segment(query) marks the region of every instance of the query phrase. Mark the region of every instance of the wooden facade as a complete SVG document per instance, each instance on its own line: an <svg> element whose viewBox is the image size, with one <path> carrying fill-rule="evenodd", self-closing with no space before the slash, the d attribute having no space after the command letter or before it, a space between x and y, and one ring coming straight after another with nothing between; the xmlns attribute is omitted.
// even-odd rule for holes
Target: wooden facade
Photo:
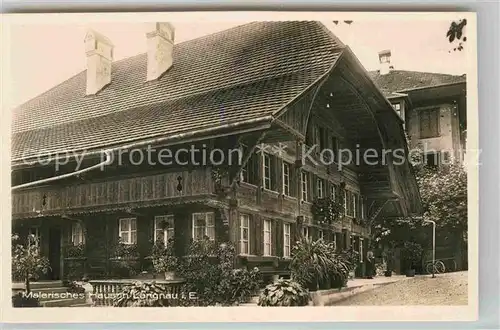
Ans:
<svg viewBox="0 0 500 330"><path fill-rule="evenodd" d="M275 115L275 119L269 128L243 132L239 130L195 142L209 146L207 152L216 148L241 148L243 164L225 164L222 181L215 181L213 173L222 166L204 165L198 166L191 162L181 166L109 166L105 170L47 185L17 190L12 195L13 232L25 233L37 227L43 253L49 256L53 269L49 277L53 279L64 277L71 258L64 254L64 246L80 242L74 228L81 228L85 251L82 260L84 272L91 278L112 278L122 276L113 272L114 248L120 235L137 248L137 272L150 270L148 258L155 235L155 217L171 215L177 255L184 255L190 240L198 238L199 231L215 241L232 241L237 247L240 265L258 266L273 274L286 274L286 265L294 240L305 233L313 238L336 242L338 249L353 247L366 253L370 238L370 223L379 215L406 215L415 211L414 202L419 199L414 178L407 164L395 166L391 157L382 164L371 166L362 160L339 163L338 158L330 164L317 163L321 156L320 151L311 153L311 158L303 159L302 150L318 144L318 150L349 150L354 154L370 148L380 152L385 148L402 148L407 151L401 123L383 97L354 66L349 56L319 82ZM335 196L343 201L346 209L340 220L328 225L321 225L310 211L314 197ZM32 174L41 173L43 168L30 167L20 170ZM23 180L19 174L14 171L13 180Z"/></svg>

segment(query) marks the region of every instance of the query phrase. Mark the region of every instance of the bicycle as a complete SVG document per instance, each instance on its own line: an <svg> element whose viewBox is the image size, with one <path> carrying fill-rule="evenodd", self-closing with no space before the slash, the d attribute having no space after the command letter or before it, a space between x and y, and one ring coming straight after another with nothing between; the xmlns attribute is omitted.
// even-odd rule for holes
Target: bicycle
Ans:
<svg viewBox="0 0 500 330"><path fill-rule="evenodd" d="M428 274L430 274L435 273L433 274L445 273L446 269L446 268L443 262L439 260L435 260L434 263L431 261L427 262L426 266L426 270ZM434 273L433 270L433 266L434 268Z"/></svg>

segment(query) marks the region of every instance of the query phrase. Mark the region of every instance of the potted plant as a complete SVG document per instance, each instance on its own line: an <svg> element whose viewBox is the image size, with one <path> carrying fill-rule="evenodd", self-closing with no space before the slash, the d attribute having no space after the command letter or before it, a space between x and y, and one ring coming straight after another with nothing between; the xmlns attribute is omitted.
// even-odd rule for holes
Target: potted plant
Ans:
<svg viewBox="0 0 500 330"><path fill-rule="evenodd" d="M349 264L350 265L349 270L349 278L352 278L351 279L355 277L356 269L358 267L360 259L360 255L358 251L355 251L352 247L347 250L342 251L341 255Z"/></svg>
<svg viewBox="0 0 500 330"><path fill-rule="evenodd" d="M420 244L413 242L404 242L404 257L407 269L406 274L407 277L411 277L415 276L415 265L418 265L421 261L423 252L423 248Z"/></svg>
<svg viewBox="0 0 500 330"><path fill-rule="evenodd" d="M130 277L136 275L138 271L139 265L139 254L136 244L126 244L122 242L121 238L119 238L114 250L114 256L110 259L112 263L113 267L113 272L115 276L124 277Z"/></svg>
<svg viewBox="0 0 500 330"><path fill-rule="evenodd" d="M155 272L159 274L163 273L166 280L173 280L175 277L175 271L178 263L178 259L175 255L174 250L174 240L170 238L165 246L164 241L158 238L153 246L151 258Z"/></svg>

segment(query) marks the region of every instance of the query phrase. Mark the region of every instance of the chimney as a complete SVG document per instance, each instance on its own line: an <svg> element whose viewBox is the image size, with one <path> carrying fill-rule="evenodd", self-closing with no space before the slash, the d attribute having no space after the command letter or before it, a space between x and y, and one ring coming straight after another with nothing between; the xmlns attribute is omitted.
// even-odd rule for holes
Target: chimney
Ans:
<svg viewBox="0 0 500 330"><path fill-rule="evenodd" d="M173 62L173 50L175 30L174 26L167 22L157 22L152 24L150 32L146 33L147 41L147 81L149 81L157 79L171 67Z"/></svg>
<svg viewBox="0 0 500 330"><path fill-rule="evenodd" d="M114 46L108 38L93 30L89 30L86 35L84 40L85 44L85 49L87 60L87 72L86 95L94 95L111 82L111 66L113 58L113 50Z"/></svg>
<svg viewBox="0 0 500 330"><path fill-rule="evenodd" d="M380 69L379 71L381 75L384 75L389 73L393 68L394 67L390 64L391 52L390 50L384 50L379 52L379 59Z"/></svg>

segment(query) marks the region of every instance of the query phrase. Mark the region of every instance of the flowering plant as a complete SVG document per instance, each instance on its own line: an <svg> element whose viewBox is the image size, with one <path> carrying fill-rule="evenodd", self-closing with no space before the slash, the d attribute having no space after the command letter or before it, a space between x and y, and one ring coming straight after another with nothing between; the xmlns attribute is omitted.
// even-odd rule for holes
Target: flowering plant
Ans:
<svg viewBox="0 0 500 330"><path fill-rule="evenodd" d="M316 198L314 199L311 207L311 211L315 219L321 224L330 224L333 222L338 220L340 215L343 213L344 205L338 201L337 201L332 198L328 197L322 198Z"/></svg>

